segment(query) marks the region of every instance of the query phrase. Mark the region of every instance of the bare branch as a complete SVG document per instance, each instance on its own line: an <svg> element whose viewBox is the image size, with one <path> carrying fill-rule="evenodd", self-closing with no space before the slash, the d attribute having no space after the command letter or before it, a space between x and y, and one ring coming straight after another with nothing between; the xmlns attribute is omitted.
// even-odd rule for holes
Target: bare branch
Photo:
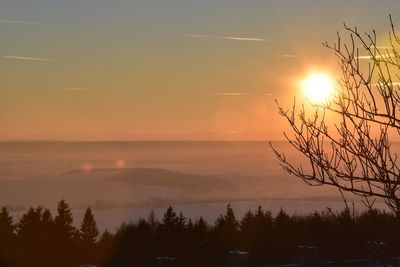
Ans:
<svg viewBox="0 0 400 267"><path fill-rule="evenodd" d="M334 52L338 60L341 76L338 81L337 95L328 103L311 105L297 109L295 99L291 110L285 110L277 103L280 115L286 119L292 130L292 136L285 134L286 139L292 147L303 155L308 161L307 166L300 166L288 161L286 157L270 144L284 170L300 178L307 184L311 186L329 185L338 188L344 199L343 192L349 192L361 197L365 205L371 210L377 198L383 199L392 212L400 217L400 167L397 161L397 155L391 151L391 139L395 132L397 137L400 132L400 118L397 114L400 110L400 88L395 79L399 79L400 61L400 39L396 32L391 15L389 36L391 44L390 49L380 47L377 43L376 32L361 34L357 28L344 27L349 36L350 44L343 43L341 36L337 33L337 42L331 45L326 42L322 44ZM337 118L339 122L334 123L328 119L328 113L330 117Z"/></svg>

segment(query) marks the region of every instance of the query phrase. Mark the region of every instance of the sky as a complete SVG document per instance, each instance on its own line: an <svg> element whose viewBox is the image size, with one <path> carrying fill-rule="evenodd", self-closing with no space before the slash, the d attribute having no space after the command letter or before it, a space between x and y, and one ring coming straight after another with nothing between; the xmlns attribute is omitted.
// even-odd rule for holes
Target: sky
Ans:
<svg viewBox="0 0 400 267"><path fill-rule="evenodd" d="M279 115L275 99L287 106L299 92L296 81L312 69L334 72L338 65L332 52L322 46L322 41L335 42L337 30L343 32L343 22L364 31L377 30L379 40L389 29L389 12L393 13L394 23L400 22L395 13L400 7L399 0L318 0L112 0L1 0L0 5L0 30L2 37L0 44L0 140L279 140L287 125Z"/></svg>

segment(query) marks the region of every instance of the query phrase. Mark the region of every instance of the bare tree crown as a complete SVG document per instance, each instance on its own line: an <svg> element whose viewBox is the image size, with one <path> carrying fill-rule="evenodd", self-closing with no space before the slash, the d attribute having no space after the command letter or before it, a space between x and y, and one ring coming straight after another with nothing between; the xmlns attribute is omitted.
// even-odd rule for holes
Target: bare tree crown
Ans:
<svg viewBox="0 0 400 267"><path fill-rule="evenodd" d="M308 166L295 165L287 159L284 153L280 152L271 145L284 170L302 179L311 186L330 185L339 189L341 193L350 192L361 197L366 205L371 208L377 198L382 198L391 210L400 217L400 168L397 156L391 149L391 141L393 137L400 136L400 77L400 40L390 15L390 29L388 33L390 45L386 47L378 46L376 33L360 33L358 29L344 25L345 30L349 35L349 42L343 43L340 33L334 44L323 43L323 45L334 52L338 60L341 73L335 96L327 103L321 104L310 104L311 110L303 106L299 110L294 102L293 109L287 110L278 105L280 114L288 121L293 134L284 134L291 146L307 158Z"/></svg>

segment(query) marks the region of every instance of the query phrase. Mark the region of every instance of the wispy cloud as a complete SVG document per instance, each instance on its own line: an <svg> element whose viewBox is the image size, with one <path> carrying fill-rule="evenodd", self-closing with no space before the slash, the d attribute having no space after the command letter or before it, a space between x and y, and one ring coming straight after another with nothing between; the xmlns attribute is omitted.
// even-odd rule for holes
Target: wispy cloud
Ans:
<svg viewBox="0 0 400 267"><path fill-rule="evenodd" d="M282 54L281 57L286 58L290 58L288 59L293 58L298 58L302 57L297 55L291 54Z"/></svg>
<svg viewBox="0 0 400 267"><path fill-rule="evenodd" d="M47 62L54 61L53 59L47 58L29 57L23 56L9 55L1 55L2 58L18 60L22 60L39 61L45 61Z"/></svg>
<svg viewBox="0 0 400 267"><path fill-rule="evenodd" d="M261 42L265 42L269 41L267 39L259 38L244 37L228 36L222 36L220 37L226 40L244 41L252 41Z"/></svg>
<svg viewBox="0 0 400 267"><path fill-rule="evenodd" d="M372 85L373 86L377 87L380 86L384 86L384 84L385 83L379 82ZM391 85L390 84L394 86L400 86L400 82L392 82L387 84Z"/></svg>
<svg viewBox="0 0 400 267"><path fill-rule="evenodd" d="M214 92L210 93L203 93L200 95L207 96L242 96L247 95L247 94L239 92Z"/></svg>
<svg viewBox="0 0 400 267"><path fill-rule="evenodd" d="M19 20L14 20L0 19L0 23L11 24L17 24L34 25L45 25L42 23L29 21Z"/></svg>
<svg viewBox="0 0 400 267"><path fill-rule="evenodd" d="M377 45L375 46L371 45L371 49L373 49L375 47L378 49L392 49L392 46L388 45L390 46L381 45ZM358 48L360 48L364 49L366 47L364 46L358 46Z"/></svg>
<svg viewBox="0 0 400 267"><path fill-rule="evenodd" d="M391 54L382 53L384 54L374 56L378 59L382 59L389 58L394 56L394 54L389 53ZM358 56L358 59L373 59L373 57L369 55L365 56Z"/></svg>
<svg viewBox="0 0 400 267"><path fill-rule="evenodd" d="M262 42L266 42L270 41L268 39L260 38L249 37L235 36L216 35L211 35L193 34L182 34L182 36L190 38L201 38L220 39L226 40L241 41L245 41Z"/></svg>
<svg viewBox="0 0 400 267"><path fill-rule="evenodd" d="M265 93L266 96L273 96L275 94L271 93Z"/></svg>

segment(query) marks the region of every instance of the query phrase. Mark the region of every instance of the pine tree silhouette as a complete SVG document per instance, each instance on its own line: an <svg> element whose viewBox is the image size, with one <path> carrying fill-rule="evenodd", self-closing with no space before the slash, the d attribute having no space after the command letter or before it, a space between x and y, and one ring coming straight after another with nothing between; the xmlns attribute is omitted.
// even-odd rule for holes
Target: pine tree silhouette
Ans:
<svg viewBox="0 0 400 267"><path fill-rule="evenodd" d="M164 215L162 222L162 226L164 229L168 229L171 230L176 227L179 222L180 218L179 219L176 213L171 206L169 206Z"/></svg>
<svg viewBox="0 0 400 267"><path fill-rule="evenodd" d="M69 205L64 201L66 200L62 200L58 203L57 210L57 214L54 220L55 228L60 238L67 239L72 239L75 231L76 230L73 226L73 219L71 209Z"/></svg>
<svg viewBox="0 0 400 267"><path fill-rule="evenodd" d="M17 230L19 245L21 250L20 253L25 257L20 257L19 261L22 266L50 266L51 258L49 255L49 249L48 244L51 242L49 232L51 223L51 214L50 219L48 210L44 213L43 207L31 208L21 218L17 226L18 232Z"/></svg>
<svg viewBox="0 0 400 267"><path fill-rule="evenodd" d="M73 255L77 255L77 249L76 242L78 234L76 229L73 225L73 219L71 209L69 205L65 200L61 200L57 206L57 214L54 219L54 244L57 248L57 258L63 258L63 254L65 254L65 251L69 251ZM73 257L67 258L62 261L59 266L70 266L77 265L77 263Z"/></svg>
<svg viewBox="0 0 400 267"><path fill-rule="evenodd" d="M86 211L82 222L80 227L80 231L79 234L81 242L86 246L90 248L94 248L96 244L96 240L98 236L99 232L97 228L96 223L94 217L90 208L88 207Z"/></svg>
<svg viewBox="0 0 400 267"><path fill-rule="evenodd" d="M0 233L1 239L9 240L14 238L15 234L16 226L14 223L12 216L9 213L8 209L5 207L3 207L0 214Z"/></svg>
<svg viewBox="0 0 400 267"><path fill-rule="evenodd" d="M12 217L9 213L8 209L5 207L3 207L0 213L0 267L5 266L10 266L13 261L13 257L15 253L14 249L15 247L15 235L16 225L15 225Z"/></svg>
<svg viewBox="0 0 400 267"><path fill-rule="evenodd" d="M238 249L239 233L240 228L239 223L236 219L234 212L230 204L227 204L226 214L219 216L216 221L211 237L211 241L214 247L213 249L215 252L216 257L220 264L223 264L227 254L231 250Z"/></svg>
<svg viewBox="0 0 400 267"><path fill-rule="evenodd" d="M94 253L96 248L97 242L97 238L99 233L94 217L90 208L88 207L86 210L85 214L80 226L79 235L81 258L82 263L87 264L92 264L95 260Z"/></svg>

